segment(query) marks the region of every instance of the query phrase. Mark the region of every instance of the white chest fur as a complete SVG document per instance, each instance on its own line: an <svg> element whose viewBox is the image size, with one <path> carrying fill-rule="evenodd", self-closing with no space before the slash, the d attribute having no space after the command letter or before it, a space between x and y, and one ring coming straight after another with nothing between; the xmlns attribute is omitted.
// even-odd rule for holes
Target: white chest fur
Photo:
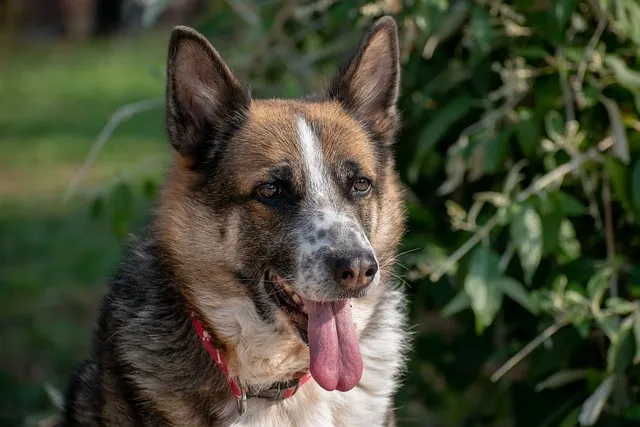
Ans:
<svg viewBox="0 0 640 427"><path fill-rule="evenodd" d="M230 425L236 427L254 426L275 427L289 426L312 427L357 426L370 427L383 425L388 409L393 403L393 396L398 386L404 359L407 334L400 308L402 297L400 293L393 292L376 314L375 324L359 339L364 363L363 376L358 386L348 392L327 392L311 380L300 389L294 397L283 401L273 402L262 399L251 399L247 401L247 413L242 417L237 416L235 402L228 405L224 411L232 420Z"/></svg>

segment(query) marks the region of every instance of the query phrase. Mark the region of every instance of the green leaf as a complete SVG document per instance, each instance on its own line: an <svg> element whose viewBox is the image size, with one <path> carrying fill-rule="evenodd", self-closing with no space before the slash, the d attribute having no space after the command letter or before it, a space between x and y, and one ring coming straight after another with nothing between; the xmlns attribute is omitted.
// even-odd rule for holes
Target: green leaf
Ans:
<svg viewBox="0 0 640 427"><path fill-rule="evenodd" d="M104 211L104 200L102 196L98 196L91 202L90 211L90 217L94 219L95 219L101 216Z"/></svg>
<svg viewBox="0 0 640 427"><path fill-rule="evenodd" d="M501 292L519 304L528 311L535 314L537 311L527 290L521 283L514 279L509 277L503 277L498 279L494 282L496 287L500 289Z"/></svg>
<svg viewBox="0 0 640 427"><path fill-rule="evenodd" d="M506 226L510 221L510 214L511 216L509 209L506 207L501 207L497 209L496 215L498 222L499 226Z"/></svg>
<svg viewBox="0 0 640 427"><path fill-rule="evenodd" d="M622 205L626 211L631 211L631 202L629 194L628 175L628 167L615 158L609 157L605 157L605 168L610 178L614 196Z"/></svg>
<svg viewBox="0 0 640 427"><path fill-rule="evenodd" d="M584 205L576 198L570 194L563 191L558 192L559 203L561 208L563 212L566 216L579 216L584 214L586 210Z"/></svg>
<svg viewBox="0 0 640 427"><path fill-rule="evenodd" d="M631 201L636 217L640 220L640 159L636 161L636 162L632 170L631 177Z"/></svg>
<svg viewBox="0 0 640 427"><path fill-rule="evenodd" d="M548 389L554 389L587 378L590 371L587 369L567 369L555 373L550 376L536 385L535 390L538 392Z"/></svg>
<svg viewBox="0 0 640 427"><path fill-rule="evenodd" d="M594 106L599 102L600 96L600 89L592 85L588 84L583 88L583 94L582 101L580 105L581 109L584 110L590 108Z"/></svg>
<svg viewBox="0 0 640 427"><path fill-rule="evenodd" d="M433 211L427 207L423 205L420 201L414 198L410 198L407 202L407 210L412 221L414 221L421 226L427 227L431 227L435 226L436 222L436 218Z"/></svg>
<svg viewBox="0 0 640 427"><path fill-rule="evenodd" d="M509 152L509 139L513 131L512 128L507 128L499 133L495 138L484 141L484 164L485 172L491 174L499 172L503 163L507 157Z"/></svg>
<svg viewBox="0 0 640 427"><path fill-rule="evenodd" d="M630 24L627 29L627 32L630 38L633 40L636 45L640 44L640 29L637 24L640 20L640 6L637 2L633 1L627 1L626 4Z"/></svg>
<svg viewBox="0 0 640 427"><path fill-rule="evenodd" d="M443 137L453 124L465 115L471 109L472 105L471 98L465 95L457 98L449 102L437 110L428 124L423 129L418 137L414 158L407 172L408 179L412 182L417 181L421 167L425 157Z"/></svg>
<svg viewBox="0 0 640 427"><path fill-rule="evenodd" d="M606 66L610 68L619 84L634 93L640 90L640 72L632 71L627 65L624 60L617 55L613 54L605 55L604 62Z"/></svg>
<svg viewBox="0 0 640 427"><path fill-rule="evenodd" d="M551 289L556 293L560 295L564 294L567 288L569 282L567 276L563 274L559 274L561 275L556 276L552 282L551 285Z"/></svg>
<svg viewBox="0 0 640 427"><path fill-rule="evenodd" d="M533 114L531 110L526 108L520 108L517 113L519 118L516 128L516 133L518 142L524 155L528 157L534 154L540 142L540 138L537 127L533 118Z"/></svg>
<svg viewBox="0 0 640 427"><path fill-rule="evenodd" d="M465 310L471 306L471 302L467 294L463 292L459 292L455 297L451 299L447 305L442 309L442 314L445 316L452 316L460 312Z"/></svg>
<svg viewBox="0 0 640 427"><path fill-rule="evenodd" d="M611 270L608 268L604 268L597 271L589 280L587 284L587 291L590 298L594 299L602 296L608 287L608 281L611 275Z"/></svg>
<svg viewBox="0 0 640 427"><path fill-rule="evenodd" d="M579 421L582 426L593 426L598 420L602 411L612 392L615 381L615 376L608 376L596 389L592 395L584 402L579 417Z"/></svg>
<svg viewBox="0 0 640 427"><path fill-rule="evenodd" d="M467 2L456 2L450 3L437 1L432 3L439 3L436 7L429 8L430 15L433 15L434 20L433 24L436 28L433 34L439 40L443 41L447 40L456 34L456 33L465 22L471 5ZM445 7L447 9L443 14Z"/></svg>
<svg viewBox="0 0 640 427"><path fill-rule="evenodd" d="M143 194L148 198L152 198L156 196L158 188L156 181L151 179L146 179L143 183Z"/></svg>
<svg viewBox="0 0 640 427"><path fill-rule="evenodd" d="M572 323L574 327L582 339L586 340L590 335L593 322L590 318L583 318L581 319L572 319Z"/></svg>
<svg viewBox="0 0 640 427"><path fill-rule="evenodd" d="M499 256L483 245L475 250L471 258L468 272L464 282L464 289L469 299L476 318L476 330L478 334L482 333L492 322L501 306L502 300L502 294L495 285L495 281L500 277L499 266Z"/></svg>
<svg viewBox="0 0 640 427"><path fill-rule="evenodd" d="M54 387L53 385L48 382L44 384L45 391L54 407L59 410L62 411L65 405L64 402L64 397L62 392Z"/></svg>
<svg viewBox="0 0 640 427"><path fill-rule="evenodd" d="M586 306L590 304L590 301L583 295L579 292L573 289L569 289L564 293L565 302L571 303L580 307Z"/></svg>
<svg viewBox="0 0 640 427"><path fill-rule="evenodd" d="M489 52L492 48L495 39L491 22L491 18L488 12L485 8L477 7L473 7L471 10L470 23L470 32L474 38L478 49L483 52Z"/></svg>
<svg viewBox="0 0 640 427"><path fill-rule="evenodd" d="M542 223L540 217L531 204L524 204L517 212L510 225L510 238L516 249L523 269L525 281L530 286L534 274L541 260L542 255L543 243Z"/></svg>
<svg viewBox="0 0 640 427"><path fill-rule="evenodd" d="M564 121L562 115L558 111L552 110L546 114L544 119L546 135L555 142L563 138L565 132L564 125Z"/></svg>
<svg viewBox="0 0 640 427"><path fill-rule="evenodd" d="M609 297L605 303L606 307L611 310L618 315L625 315L629 314L633 312L638 308L635 302L625 300L625 299L617 297Z"/></svg>
<svg viewBox="0 0 640 427"><path fill-rule="evenodd" d="M510 198L513 192L521 181L522 177L521 171L527 163L526 160L521 160L511 167L504 181L503 190L502 192L505 197Z"/></svg>
<svg viewBox="0 0 640 427"><path fill-rule="evenodd" d="M614 144L611 152L624 163L628 165L630 161L629 152L629 145L624 124L620 110L616 102L602 95L600 99L607 111L612 132L614 139Z"/></svg>
<svg viewBox="0 0 640 427"><path fill-rule="evenodd" d="M620 328L614 336L611 344L608 349L607 360L608 372L612 374L622 374L631 363L634 357L635 349L633 331L634 317L628 316L621 324Z"/></svg>
<svg viewBox="0 0 640 427"><path fill-rule="evenodd" d="M554 17L559 29L563 30L566 26L576 6L576 0L553 0L551 8L552 8Z"/></svg>
<svg viewBox="0 0 640 427"><path fill-rule="evenodd" d="M559 427L574 427L577 425L579 416L581 409L580 405L569 412L562 420L558 426Z"/></svg>
<svg viewBox="0 0 640 427"><path fill-rule="evenodd" d="M108 206L110 213L110 217L112 228L118 238L123 238L126 234L128 229L128 225L133 213L133 196L129 187L126 183L119 183L110 195Z"/></svg>
<svg viewBox="0 0 640 427"><path fill-rule="evenodd" d="M557 159L556 158L555 153L545 153L543 158L543 162L544 170L548 172L549 172L555 169L558 165Z"/></svg>
<svg viewBox="0 0 640 427"><path fill-rule="evenodd" d="M640 404L637 404L633 405L633 404L628 407L624 408L621 415L627 420L632 421L640 421Z"/></svg>
<svg viewBox="0 0 640 427"><path fill-rule="evenodd" d="M543 232L543 254L555 254L558 244L560 227L563 220L562 212L554 211L550 213L541 215L541 220L544 225Z"/></svg>
<svg viewBox="0 0 640 427"><path fill-rule="evenodd" d="M627 65L624 60L618 56L613 54L605 55L604 60L605 65L610 68L617 82L623 87L633 94L635 98L636 110L640 111L640 72L632 71Z"/></svg>
<svg viewBox="0 0 640 427"><path fill-rule="evenodd" d="M558 238L558 245L562 252L559 257L560 261L563 263L571 262L579 258L581 254L581 249L580 242L577 240L575 230L571 221L567 219L563 219L560 224Z"/></svg>
<svg viewBox="0 0 640 427"><path fill-rule="evenodd" d="M577 33L582 33L586 31L589 27L589 25L586 21L585 17L578 14L573 14L571 17L571 28Z"/></svg>
<svg viewBox="0 0 640 427"><path fill-rule="evenodd" d="M469 69L467 63L457 58L451 58L446 67L443 69L424 86L421 91L422 96L421 101L415 103L414 110L421 111L425 99L437 97L442 95L457 87L473 75L473 70Z"/></svg>

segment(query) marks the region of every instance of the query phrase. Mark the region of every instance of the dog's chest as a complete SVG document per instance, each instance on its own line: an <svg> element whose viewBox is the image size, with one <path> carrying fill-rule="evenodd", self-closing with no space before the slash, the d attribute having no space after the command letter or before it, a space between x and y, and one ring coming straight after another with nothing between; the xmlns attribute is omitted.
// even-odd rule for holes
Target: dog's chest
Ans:
<svg viewBox="0 0 640 427"><path fill-rule="evenodd" d="M236 427L262 426L267 427L295 426L308 427L361 426L365 427L380 426L385 418L389 403L388 393L372 394L367 392L370 381L366 381L356 388L347 393L329 392L324 391L315 383L308 384L293 398L276 403L265 401L249 401L246 415L238 417L232 422L231 426ZM387 390L393 389L392 379L388 377L387 381L376 380L375 386L383 386L384 382L388 386ZM234 406L228 409L236 410Z"/></svg>
<svg viewBox="0 0 640 427"><path fill-rule="evenodd" d="M406 334L402 326L402 317L399 312L390 308L394 305L389 300L389 305L379 313L378 327L361 340L361 350L365 367L362 379L357 387L346 393L325 391L312 381L308 382L292 398L274 403L260 399L247 401L247 413L242 417L236 416L235 401L229 405L224 412L233 418L229 425L236 427L262 426L267 427L285 426L314 427L358 426L369 427L384 425L388 410L393 403L391 398L398 386L398 376L402 367Z"/></svg>

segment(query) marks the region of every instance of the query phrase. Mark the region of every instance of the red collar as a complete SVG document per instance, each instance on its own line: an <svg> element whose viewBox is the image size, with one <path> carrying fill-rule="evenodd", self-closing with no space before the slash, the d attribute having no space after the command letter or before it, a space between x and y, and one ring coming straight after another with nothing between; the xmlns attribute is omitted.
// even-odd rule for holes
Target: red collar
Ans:
<svg viewBox="0 0 640 427"><path fill-rule="evenodd" d="M229 384L230 391L237 401L240 414L243 415L246 410L246 401L247 397L256 397L265 398L271 400L282 400L293 396L300 387L312 377L309 372L296 376L291 380L286 382L276 383L267 389L263 389L255 393L248 392L240 383L238 378L229 375L227 362L222 352L212 344L211 335L204 327L194 311L190 311L190 317L193 325L204 346L225 376Z"/></svg>

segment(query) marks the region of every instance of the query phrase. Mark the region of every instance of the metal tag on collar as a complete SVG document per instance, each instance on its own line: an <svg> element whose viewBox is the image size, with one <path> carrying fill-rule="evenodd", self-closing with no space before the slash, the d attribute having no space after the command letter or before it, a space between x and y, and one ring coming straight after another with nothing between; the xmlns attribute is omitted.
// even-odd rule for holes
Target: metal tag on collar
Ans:
<svg viewBox="0 0 640 427"><path fill-rule="evenodd" d="M246 392L243 387L242 389L241 387L242 393L241 397L240 397L236 399L238 414L243 417L246 413L247 403L246 404L247 400Z"/></svg>

